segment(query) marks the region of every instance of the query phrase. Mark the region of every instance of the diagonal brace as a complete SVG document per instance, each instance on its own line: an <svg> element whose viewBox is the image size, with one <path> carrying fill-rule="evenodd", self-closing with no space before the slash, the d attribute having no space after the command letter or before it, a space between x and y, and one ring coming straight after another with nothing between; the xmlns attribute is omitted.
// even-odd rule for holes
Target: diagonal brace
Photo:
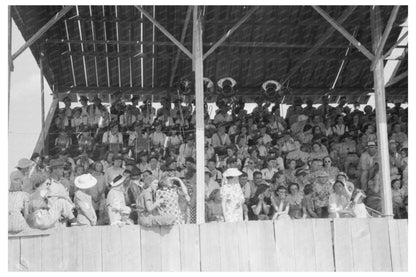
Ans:
<svg viewBox="0 0 416 277"><path fill-rule="evenodd" d="M63 7L61 11L60 11L51 19L39 30L21 47L12 55L12 60L16 59L18 56L34 43L46 32L58 21L74 7L75 6L67 6Z"/></svg>
<svg viewBox="0 0 416 277"><path fill-rule="evenodd" d="M241 19L225 34L203 55L203 59L205 59L216 50L219 46L239 28L258 8L258 6L257 6L255 7L254 7Z"/></svg>
<svg viewBox="0 0 416 277"><path fill-rule="evenodd" d="M193 57L190 51L184 46L158 22L146 11L141 7L136 5L135 7L147 18L166 36L178 47L191 59L193 58Z"/></svg>
<svg viewBox="0 0 416 277"><path fill-rule="evenodd" d="M385 86L385 87L389 87L395 84L408 76L408 71L407 71L405 72L404 72L390 80Z"/></svg>
<svg viewBox="0 0 416 277"><path fill-rule="evenodd" d="M384 54L383 59L386 59L401 42L406 38L407 38L408 34L408 31L406 31L397 41L388 51Z"/></svg>
<svg viewBox="0 0 416 277"><path fill-rule="evenodd" d="M323 10L320 7L316 6L312 6L315 10L337 30L349 41L361 52L369 59L370 59L372 62L375 56L368 50L357 40L343 27L336 21L332 18Z"/></svg>

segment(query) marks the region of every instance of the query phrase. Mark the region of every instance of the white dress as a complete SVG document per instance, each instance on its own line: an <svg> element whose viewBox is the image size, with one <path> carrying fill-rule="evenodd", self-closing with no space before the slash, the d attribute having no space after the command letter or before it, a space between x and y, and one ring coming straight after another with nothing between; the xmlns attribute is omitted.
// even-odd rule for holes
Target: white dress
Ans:
<svg viewBox="0 0 416 277"><path fill-rule="evenodd" d="M224 203L223 208L224 217L226 222L236 222L243 221L243 210L244 196L241 188L239 184L231 184L225 183L221 188L221 195L223 203Z"/></svg>

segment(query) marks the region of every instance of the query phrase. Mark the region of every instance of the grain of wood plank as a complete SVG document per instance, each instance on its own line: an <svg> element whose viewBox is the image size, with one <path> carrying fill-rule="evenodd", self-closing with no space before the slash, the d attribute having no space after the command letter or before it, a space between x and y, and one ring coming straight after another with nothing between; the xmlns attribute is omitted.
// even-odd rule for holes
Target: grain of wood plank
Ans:
<svg viewBox="0 0 416 277"><path fill-rule="evenodd" d="M247 241L248 241L247 227L245 222L238 222L233 224L236 226L234 235L237 238L238 242L238 249L239 271L248 271L250 270L249 263L249 250Z"/></svg>
<svg viewBox="0 0 416 277"><path fill-rule="evenodd" d="M323 272L333 272L334 270L333 248L332 239L331 221L328 219L312 219L312 223L313 221L315 255L316 271Z"/></svg>
<svg viewBox="0 0 416 277"><path fill-rule="evenodd" d="M82 243L82 247L83 259L82 258L83 266L82 265L83 271L102 271L103 267L102 262L102 250L101 248L102 244L101 233L102 229L108 227L106 226L100 227L79 227L79 234L81 238Z"/></svg>
<svg viewBox="0 0 416 277"><path fill-rule="evenodd" d="M121 268L122 266L122 271L141 271L141 241L140 226L134 225L136 226L124 226L120 229L121 237L121 249L122 263Z"/></svg>
<svg viewBox="0 0 416 277"><path fill-rule="evenodd" d="M237 227L236 223L223 223L219 225L219 231L218 236L220 247L220 256L221 266L220 271L239 271L239 266L238 243L239 243L238 238L235 234L237 233Z"/></svg>
<svg viewBox="0 0 416 277"><path fill-rule="evenodd" d="M83 237L82 230L84 229L76 227L78 228L64 228L63 231L62 251L63 259L63 271L83 271L83 256L82 235Z"/></svg>
<svg viewBox="0 0 416 277"><path fill-rule="evenodd" d="M201 262L201 271L219 271L221 267L220 243L218 238L219 232L219 227L220 223L216 223L208 223L199 225L200 231L200 240Z"/></svg>
<svg viewBox="0 0 416 277"><path fill-rule="evenodd" d="M372 257L371 238L369 226L368 219L347 219L350 221L351 231L351 236L353 253L354 263L354 271L372 271Z"/></svg>
<svg viewBox="0 0 416 277"><path fill-rule="evenodd" d="M296 242L295 247L295 262L296 264L295 271L316 271L316 265L314 257L316 256L315 249L314 240L313 220L293 220L294 233L294 237Z"/></svg>
<svg viewBox="0 0 416 277"><path fill-rule="evenodd" d="M122 254L121 249L121 233L120 231L121 227L117 226L105 226L101 227L97 227L93 229L101 228L102 260L102 268L104 272L111 271L122 271L122 260L124 257L120 254Z"/></svg>
<svg viewBox="0 0 416 277"><path fill-rule="evenodd" d="M142 271L162 271L162 265L161 252L162 250L160 234L160 227L150 227L152 228L145 227L141 227L141 255Z"/></svg>
<svg viewBox="0 0 416 277"><path fill-rule="evenodd" d="M350 219L334 219L334 242L335 264L335 269L337 272L346 271L354 271L353 258L353 254L351 238Z"/></svg>
<svg viewBox="0 0 416 277"><path fill-rule="evenodd" d="M52 233L48 236L42 236L42 271L62 271L64 266L63 263L62 243L63 239L63 229L66 227L58 227L53 229Z"/></svg>
<svg viewBox="0 0 416 277"><path fill-rule="evenodd" d="M386 219L382 218L373 218L369 220L371 238L372 256L373 271L391 271L392 269L390 253L390 245L388 231L388 223Z"/></svg>
<svg viewBox="0 0 416 277"><path fill-rule="evenodd" d="M161 249L162 271L166 272L175 271L180 271L181 268L180 249L179 225L175 225L170 227L164 227L166 226L161 227L161 244L160 242Z"/></svg>
<svg viewBox="0 0 416 277"><path fill-rule="evenodd" d="M295 254L294 250L295 244L293 221L288 221L278 220L274 222L274 227L277 262L278 271L295 271Z"/></svg>
<svg viewBox="0 0 416 277"><path fill-rule="evenodd" d="M273 221L246 221L247 227L248 239L249 251L250 271L277 271L277 260L274 236Z"/></svg>
<svg viewBox="0 0 416 277"><path fill-rule="evenodd" d="M38 237L33 237L21 238L21 258L20 263L21 261L22 270L29 271L41 271L42 265L42 240L40 236Z"/></svg>
<svg viewBox="0 0 416 277"><path fill-rule="evenodd" d="M388 218L389 232L389 236L391 255L392 265L392 269L394 272L403 271L402 269L400 245L400 240L398 226L398 221L394 219L390 218L389 220Z"/></svg>
<svg viewBox="0 0 416 277"><path fill-rule="evenodd" d="M400 245L400 249L401 265L402 271L408 271L408 220L396 220L397 222L399 237Z"/></svg>
<svg viewBox="0 0 416 277"><path fill-rule="evenodd" d="M183 224L179 225L180 237L180 244L181 266L181 271L201 271L200 264L200 249L199 230L199 226L195 224Z"/></svg>
<svg viewBox="0 0 416 277"><path fill-rule="evenodd" d="M19 271L21 270L20 263L20 240L19 236L14 238L9 238L8 241L8 271Z"/></svg>

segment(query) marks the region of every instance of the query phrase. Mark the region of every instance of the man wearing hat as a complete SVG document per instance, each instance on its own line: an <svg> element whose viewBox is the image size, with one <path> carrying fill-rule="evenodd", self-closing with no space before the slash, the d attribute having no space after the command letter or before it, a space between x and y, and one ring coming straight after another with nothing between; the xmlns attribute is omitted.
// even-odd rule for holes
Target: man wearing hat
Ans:
<svg viewBox="0 0 416 277"><path fill-rule="evenodd" d="M316 179L314 183L313 184L313 188L315 192L317 197L315 202L316 206L317 214L322 218L327 218L329 214L328 213L329 197L331 193L333 190L332 186L334 185L330 182L328 173L322 170L319 170L316 175Z"/></svg>
<svg viewBox="0 0 416 277"><path fill-rule="evenodd" d="M34 163L30 160L25 158L23 158L19 160L17 165L16 166L17 170L12 172L10 175L10 179L11 183L12 181L16 182L16 181L20 180L24 183L23 184L22 190L30 194L33 192L33 187L31 182L29 178L29 171L33 164Z"/></svg>
<svg viewBox="0 0 416 277"><path fill-rule="evenodd" d="M77 220L80 225L85 225L94 226L97 222L97 218L96 213L93 206L91 193L89 193L89 189L93 188L97 183L97 179L90 174L83 174L75 178L74 183L78 190L75 192L74 201L75 207L77 211Z"/></svg>
<svg viewBox="0 0 416 277"><path fill-rule="evenodd" d="M127 186L125 186L125 193L126 205L130 207L132 210L132 214L131 212L130 217L136 224L138 217L137 212L136 208L137 208L139 196L143 190L144 184L140 181L141 175L142 174L140 170L140 169L135 166L133 166L130 171L130 178L129 178Z"/></svg>
<svg viewBox="0 0 416 277"><path fill-rule="evenodd" d="M124 187L123 185L127 178L121 175L111 174L109 177L111 178L111 182L108 184L111 188L107 196L106 201L107 212L110 220L110 225L132 225L133 223L129 218L130 212L131 214L131 209L126 204L124 191Z"/></svg>
<svg viewBox="0 0 416 277"><path fill-rule="evenodd" d="M360 175L360 188L364 191L368 190L367 189L367 185L370 178L369 179L369 174L370 170L374 167L375 163L378 161L377 144L375 141L369 141L367 145L367 151L363 152L360 157L359 163L357 169L359 170L358 175L359 177Z"/></svg>
<svg viewBox="0 0 416 277"><path fill-rule="evenodd" d="M222 204L225 222L239 222L243 221L243 207L245 200L239 181L239 177L242 173L238 169L234 168L228 168L223 174L224 179L220 191L222 199Z"/></svg>

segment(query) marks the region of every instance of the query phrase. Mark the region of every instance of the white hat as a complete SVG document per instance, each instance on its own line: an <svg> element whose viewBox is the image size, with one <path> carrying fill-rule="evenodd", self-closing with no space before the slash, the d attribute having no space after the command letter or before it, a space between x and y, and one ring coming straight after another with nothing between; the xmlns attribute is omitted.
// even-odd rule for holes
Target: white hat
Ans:
<svg viewBox="0 0 416 277"><path fill-rule="evenodd" d="M90 174L88 173L89 174L84 174L79 176L75 178L74 182L76 187L80 189L88 189L95 186L97 182L97 179Z"/></svg>
<svg viewBox="0 0 416 277"><path fill-rule="evenodd" d="M112 187L115 187L121 185L125 180L127 178L121 175L117 175L109 185Z"/></svg>
<svg viewBox="0 0 416 277"><path fill-rule="evenodd" d="M223 176L226 177L237 177L243 174L242 173L242 172L235 168L230 168L225 171L224 170Z"/></svg>

